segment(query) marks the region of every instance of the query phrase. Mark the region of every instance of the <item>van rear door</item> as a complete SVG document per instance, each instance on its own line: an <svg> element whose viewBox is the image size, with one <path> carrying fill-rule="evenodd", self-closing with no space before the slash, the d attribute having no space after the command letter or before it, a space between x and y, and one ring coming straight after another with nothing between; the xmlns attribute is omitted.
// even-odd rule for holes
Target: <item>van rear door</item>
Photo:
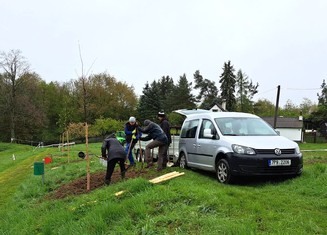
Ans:
<svg viewBox="0 0 327 235"><path fill-rule="evenodd" d="M181 132L179 143L179 147L180 151L182 151L186 153L187 161L188 165L191 166L194 164L195 159L197 152L197 146L196 141L197 131L199 124L199 119L194 119L192 120L188 120L184 122L182 127Z"/></svg>

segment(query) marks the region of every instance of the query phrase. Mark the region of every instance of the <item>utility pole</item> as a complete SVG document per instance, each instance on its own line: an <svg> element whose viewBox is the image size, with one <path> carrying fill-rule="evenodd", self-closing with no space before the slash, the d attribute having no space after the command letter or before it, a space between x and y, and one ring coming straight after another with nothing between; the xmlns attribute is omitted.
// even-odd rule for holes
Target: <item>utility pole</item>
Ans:
<svg viewBox="0 0 327 235"><path fill-rule="evenodd" d="M277 92L276 103L275 108L274 123L274 129L276 129L277 118L278 114L279 101L280 91L280 85L278 85L277 88Z"/></svg>

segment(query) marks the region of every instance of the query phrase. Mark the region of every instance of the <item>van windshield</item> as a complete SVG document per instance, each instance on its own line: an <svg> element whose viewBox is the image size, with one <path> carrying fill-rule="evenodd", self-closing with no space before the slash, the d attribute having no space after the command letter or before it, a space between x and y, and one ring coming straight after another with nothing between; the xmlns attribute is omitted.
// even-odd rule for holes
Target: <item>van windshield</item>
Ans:
<svg viewBox="0 0 327 235"><path fill-rule="evenodd" d="M215 118L215 121L222 135L239 136L274 136L278 135L274 129L268 124L263 120L259 118L255 118L233 117L225 117L223 118Z"/></svg>

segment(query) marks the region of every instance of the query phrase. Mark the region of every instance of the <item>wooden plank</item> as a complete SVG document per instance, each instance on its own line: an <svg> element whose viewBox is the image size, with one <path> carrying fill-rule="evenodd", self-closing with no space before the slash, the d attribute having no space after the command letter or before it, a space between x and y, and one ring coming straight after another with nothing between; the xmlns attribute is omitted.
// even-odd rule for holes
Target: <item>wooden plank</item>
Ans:
<svg viewBox="0 0 327 235"><path fill-rule="evenodd" d="M169 173L155 178L148 181L150 182L154 182L166 179L166 178L170 178L170 177L175 175L179 173L175 171L170 173Z"/></svg>
<svg viewBox="0 0 327 235"><path fill-rule="evenodd" d="M150 182L154 180L162 179L170 176L173 175L177 174L179 172L173 171L175 172L171 172L158 177L154 178L148 181L150 181Z"/></svg>
<svg viewBox="0 0 327 235"><path fill-rule="evenodd" d="M123 194L123 193L127 191L125 190L121 190L123 191L120 191L116 193L115 192L115 196L119 196Z"/></svg>
<svg viewBox="0 0 327 235"><path fill-rule="evenodd" d="M159 179L154 180L154 179L149 181L152 183L158 183L169 180L171 179L185 174L184 172L180 172L182 173L173 174L175 175L170 175L170 176Z"/></svg>
<svg viewBox="0 0 327 235"><path fill-rule="evenodd" d="M173 171L175 172L171 172L161 176L154 178L148 181L154 184L166 181L166 180L170 180L171 179L185 174L185 172L179 172ZM121 191L120 191L116 193L115 192L115 196L119 196L125 193L126 191L127 190L123 190Z"/></svg>

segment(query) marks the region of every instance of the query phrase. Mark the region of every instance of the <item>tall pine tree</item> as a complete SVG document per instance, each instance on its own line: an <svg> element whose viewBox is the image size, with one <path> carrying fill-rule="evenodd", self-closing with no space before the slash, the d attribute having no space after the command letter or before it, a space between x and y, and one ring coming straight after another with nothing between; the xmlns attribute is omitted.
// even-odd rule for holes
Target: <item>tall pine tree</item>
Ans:
<svg viewBox="0 0 327 235"><path fill-rule="evenodd" d="M240 70L237 73L236 81L237 97L236 95L237 103L237 110L239 111L252 113L253 111L253 101L252 101L254 94L256 94L257 93L258 83L254 86L251 79L249 82L249 79L247 75Z"/></svg>
<svg viewBox="0 0 327 235"><path fill-rule="evenodd" d="M145 87L143 89L143 93L140 97L138 106L137 111L139 117L138 119L142 121L146 119L155 120L158 112L161 108L159 97L159 91L158 86L156 81L153 81L151 85L148 84L150 83L146 83Z"/></svg>
<svg viewBox="0 0 327 235"><path fill-rule="evenodd" d="M196 104L195 103L196 101L194 96L192 93L192 82L189 83L187 79L185 74L183 74L179 79L172 93L168 98L168 102L170 105L171 110L184 109L192 109L196 108Z"/></svg>
<svg viewBox="0 0 327 235"><path fill-rule="evenodd" d="M200 108L204 109L208 109L212 108L215 104L219 103L218 94L218 90L214 82L207 79L204 79L199 70L197 70L194 75L194 79L195 83L194 89L200 89L199 93L196 97L197 101L201 103L199 107Z"/></svg>
<svg viewBox="0 0 327 235"><path fill-rule="evenodd" d="M171 112L174 109L172 109L169 97L173 94L175 86L172 78L168 76L163 76L158 82L157 84L158 88L158 92L160 106L159 104L158 109L157 111L156 109L156 113L160 112L158 111L163 111L167 113Z"/></svg>
<svg viewBox="0 0 327 235"><path fill-rule="evenodd" d="M235 92L236 80L234 72L235 70L232 65L230 61L224 63L223 72L220 76L219 84L220 82L221 84L220 88L221 92L221 98L226 101L226 109L229 111L236 111L236 103Z"/></svg>

